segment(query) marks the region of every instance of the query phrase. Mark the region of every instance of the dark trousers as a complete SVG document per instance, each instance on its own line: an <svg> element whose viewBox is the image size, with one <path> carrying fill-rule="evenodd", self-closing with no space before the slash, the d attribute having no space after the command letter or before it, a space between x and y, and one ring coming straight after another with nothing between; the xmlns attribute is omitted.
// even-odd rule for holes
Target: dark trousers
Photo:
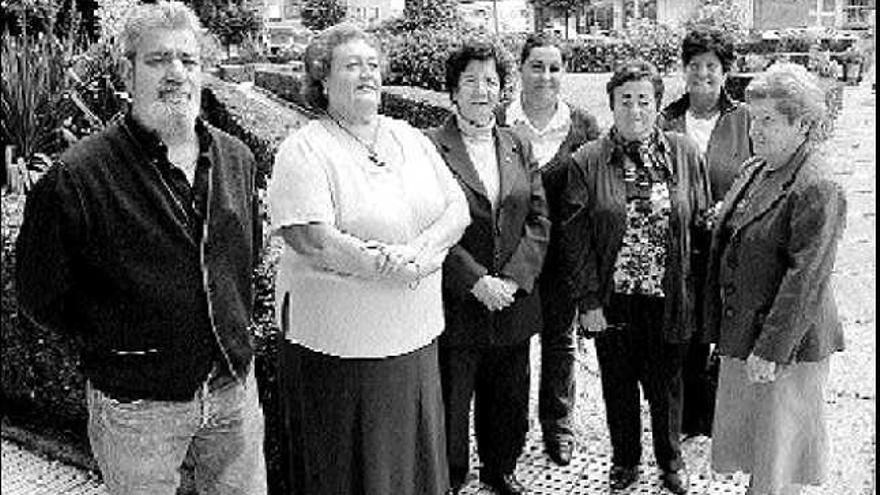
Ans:
<svg viewBox="0 0 880 495"><path fill-rule="evenodd" d="M441 378L445 408L448 461L450 468L450 481L453 485L464 482L469 470L469 415L471 398L474 397L475 431L478 451L484 471L504 474L512 473L524 445L528 426L529 374L529 340L512 346L478 348L468 347L440 347Z"/></svg>
<svg viewBox="0 0 880 495"><path fill-rule="evenodd" d="M598 335L595 342L606 409L606 414L613 451L613 464L632 468L641 462L641 426L639 384L641 384L650 407L654 451L659 467L667 472L683 468L679 435L681 427L682 393L681 369L686 346L663 342L662 329L664 299L641 296L615 296L605 312L607 320L613 327Z"/></svg>
<svg viewBox="0 0 880 495"><path fill-rule="evenodd" d="M682 432L687 435L702 435L711 436L712 420L714 414L715 394L717 383L717 368L710 367L710 345L697 342L693 342L689 345L683 368L683 399Z"/></svg>
<svg viewBox="0 0 880 495"><path fill-rule="evenodd" d="M576 350L574 332L571 325L574 312L574 305L564 285L558 280L545 282L541 280L541 296L543 325L541 335L541 364L539 390L539 417L545 439L550 435L558 439L573 439L572 418L576 392L575 375L574 371Z"/></svg>

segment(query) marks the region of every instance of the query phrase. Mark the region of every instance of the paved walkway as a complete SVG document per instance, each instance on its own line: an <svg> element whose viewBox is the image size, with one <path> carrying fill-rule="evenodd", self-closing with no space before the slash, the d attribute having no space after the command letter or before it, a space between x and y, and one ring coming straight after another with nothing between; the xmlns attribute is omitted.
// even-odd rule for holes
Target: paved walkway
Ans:
<svg viewBox="0 0 880 495"><path fill-rule="evenodd" d="M875 381L876 347L874 302L875 298L875 246L876 242L875 209L875 97L868 85L846 88L844 109L838 121L838 130L830 147L835 175L846 190L849 202L848 227L839 251L835 280L849 348L833 360L827 395L829 427L832 444L830 481L825 487L807 490L805 495L835 494L868 495L875 493ZM579 443L577 453L571 465L563 469L551 464L542 453L533 399L532 422L528 445L519 463L518 474L536 495L608 494L607 477L610 460L604 413L592 343L583 346L579 362L579 397L576 425ZM41 457L4 438L2 444L2 483L0 493L7 495L89 495L106 493L94 474ZM744 491L743 476L724 478L713 476L708 466L709 440L697 439L684 443L684 454L691 476L693 494L741 495ZM647 426L644 432L645 456L639 485L620 494L662 494L649 442L650 432ZM487 495L491 493L473 479L464 491L466 495ZM643 415L647 421L647 410L643 407Z"/></svg>

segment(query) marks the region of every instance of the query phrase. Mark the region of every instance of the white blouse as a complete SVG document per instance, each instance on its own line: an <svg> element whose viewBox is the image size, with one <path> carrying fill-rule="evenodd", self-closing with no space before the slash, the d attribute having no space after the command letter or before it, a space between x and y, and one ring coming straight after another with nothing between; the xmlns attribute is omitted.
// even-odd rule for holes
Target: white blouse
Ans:
<svg viewBox="0 0 880 495"><path fill-rule="evenodd" d="M706 119L695 117L689 109L685 115L685 128L688 136L694 140L698 145L701 152L705 155L712 133L719 117L720 113L715 113L713 117Z"/></svg>
<svg viewBox="0 0 880 495"><path fill-rule="evenodd" d="M405 243L416 237L442 215L451 202L466 201L462 191L433 144L421 132L404 122L380 116L376 153L386 165L380 167L368 159L363 147L330 120L314 120L292 133L280 146L268 190L268 201L273 231L285 226L324 223L364 240L375 240L387 243ZM280 322L284 298L289 296L287 339L315 351L346 358L377 358L400 355L416 350L432 342L444 329L440 270L422 278L415 288L388 281L372 281L322 270L286 245L279 261L276 283L276 312Z"/></svg>

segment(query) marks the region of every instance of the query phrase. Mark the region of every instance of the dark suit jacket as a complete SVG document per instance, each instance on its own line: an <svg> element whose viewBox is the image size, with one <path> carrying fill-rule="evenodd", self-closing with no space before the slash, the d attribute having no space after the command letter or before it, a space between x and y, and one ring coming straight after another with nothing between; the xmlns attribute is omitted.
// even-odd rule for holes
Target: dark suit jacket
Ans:
<svg viewBox="0 0 880 495"><path fill-rule="evenodd" d="M706 153L707 166L713 201L721 201L741 169L744 162L752 156L752 143L749 135L750 123L750 115L746 106L729 98L726 92L722 91L719 104L721 113L711 134ZM661 128L686 134L686 120L685 115L689 107L689 98L687 94L664 108L658 123Z"/></svg>
<svg viewBox="0 0 880 495"><path fill-rule="evenodd" d="M796 361L818 361L835 351L843 349L843 336L832 291L829 284L838 242L845 224L846 201L842 189L827 176L827 164L817 155L801 149L788 164L768 175L763 186L748 200L742 197L748 185L765 167L763 160L752 159L727 194L712 241L704 309L709 335L722 354L745 359L751 352L764 359L784 364ZM737 222L732 222L731 213L739 201L744 209Z"/></svg>
<svg viewBox="0 0 880 495"><path fill-rule="evenodd" d="M443 293L447 328L441 338L441 344L449 346L499 346L519 343L538 331L541 325L539 296L533 289L545 256L550 227L541 176L532 158L530 146L508 129L496 127L494 132L499 163L501 191L497 210L493 213L486 191L469 156L454 117L450 117L444 126L431 130L428 134L464 190L469 206L472 220L459 243L450 250L443 267ZM500 312L491 312L470 292L478 279L487 274L513 279L520 287L513 305Z"/></svg>
<svg viewBox="0 0 880 495"><path fill-rule="evenodd" d="M563 200L568 174L568 168L572 162L572 154L585 143L599 138L600 130L594 116L570 104L571 112L571 124L570 131L552 159L540 169L547 202L551 227L550 238L542 271L539 280L540 295L544 309L544 326L557 325L566 326L571 323L574 311L574 307L566 281L567 275L564 269L561 243ZM502 107L495 113L500 126L510 125L506 120L506 107Z"/></svg>

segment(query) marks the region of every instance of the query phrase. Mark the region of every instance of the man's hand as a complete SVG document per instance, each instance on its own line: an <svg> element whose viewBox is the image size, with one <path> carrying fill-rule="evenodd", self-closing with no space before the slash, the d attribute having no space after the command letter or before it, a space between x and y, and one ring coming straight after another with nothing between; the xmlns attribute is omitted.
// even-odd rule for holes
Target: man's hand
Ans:
<svg viewBox="0 0 880 495"><path fill-rule="evenodd" d="M746 369L748 378L751 383L772 383L776 378L777 366L775 362L765 360L762 358L751 353L746 360Z"/></svg>
<svg viewBox="0 0 880 495"><path fill-rule="evenodd" d="M504 309L513 303L514 299L507 282L496 277L488 275L485 275L476 282L471 290L475 297L491 311L498 311Z"/></svg>
<svg viewBox="0 0 880 495"><path fill-rule="evenodd" d="M607 329L607 324L602 307L597 309L588 310L584 313L579 313L578 318L578 323L580 327L591 333L599 333Z"/></svg>

